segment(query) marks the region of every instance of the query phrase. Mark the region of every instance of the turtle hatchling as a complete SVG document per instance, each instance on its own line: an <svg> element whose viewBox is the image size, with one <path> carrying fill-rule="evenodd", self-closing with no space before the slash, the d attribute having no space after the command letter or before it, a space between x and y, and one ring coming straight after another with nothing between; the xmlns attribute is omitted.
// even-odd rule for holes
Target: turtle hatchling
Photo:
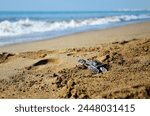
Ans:
<svg viewBox="0 0 150 116"><path fill-rule="evenodd" d="M104 64L96 60L89 60L79 59L78 62L82 65L83 65L89 69L96 73L104 73L108 71L107 64Z"/></svg>

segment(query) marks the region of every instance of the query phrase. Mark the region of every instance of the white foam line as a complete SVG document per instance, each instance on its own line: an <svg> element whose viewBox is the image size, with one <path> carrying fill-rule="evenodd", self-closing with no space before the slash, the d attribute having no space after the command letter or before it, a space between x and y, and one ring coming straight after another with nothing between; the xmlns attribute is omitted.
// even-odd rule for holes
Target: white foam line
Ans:
<svg viewBox="0 0 150 116"><path fill-rule="evenodd" d="M0 22L0 38L3 37L15 36L29 34L41 32L48 32L55 31L59 31L67 29L80 27L87 26L99 25L113 23L129 21L134 20L145 19L150 18L150 15L123 15L119 16L114 16L99 18L92 18L81 20L75 20L73 19L69 21L57 21L53 22L43 21L34 21L29 19L19 20L15 22L12 22L7 20Z"/></svg>

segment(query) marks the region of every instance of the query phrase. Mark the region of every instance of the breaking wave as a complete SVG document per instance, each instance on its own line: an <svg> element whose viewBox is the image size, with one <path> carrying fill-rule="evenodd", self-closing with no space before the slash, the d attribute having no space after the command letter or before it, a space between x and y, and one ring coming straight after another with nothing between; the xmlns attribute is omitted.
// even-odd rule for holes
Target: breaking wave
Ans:
<svg viewBox="0 0 150 116"><path fill-rule="evenodd" d="M60 21L46 21L42 20L38 21L39 20L24 19L16 21L11 21L5 20L0 22L0 37L5 37L14 36L30 34L35 33L44 32L48 32L59 31L69 29L78 28L86 26L93 26L106 24L122 22L131 21L137 20L146 19L150 18L150 15L123 15L119 16L113 16L97 18L79 19L66 20Z"/></svg>

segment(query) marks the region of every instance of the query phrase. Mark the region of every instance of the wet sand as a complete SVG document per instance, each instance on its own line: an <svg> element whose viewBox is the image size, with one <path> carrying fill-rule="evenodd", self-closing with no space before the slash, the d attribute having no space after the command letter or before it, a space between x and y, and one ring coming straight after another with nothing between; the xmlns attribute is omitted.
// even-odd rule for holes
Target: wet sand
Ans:
<svg viewBox="0 0 150 116"><path fill-rule="evenodd" d="M128 99L135 98L150 98L150 23L139 23L141 24L136 24L104 30L89 32L82 33L59 38L59 39L50 40L21 44L8 46L0 48L0 98L48 98L52 99L57 98L85 99L88 98L92 99L107 98L124 98ZM77 60L81 58L93 60L98 60L103 63L109 65L108 71L103 74L101 73L97 74L79 64Z"/></svg>

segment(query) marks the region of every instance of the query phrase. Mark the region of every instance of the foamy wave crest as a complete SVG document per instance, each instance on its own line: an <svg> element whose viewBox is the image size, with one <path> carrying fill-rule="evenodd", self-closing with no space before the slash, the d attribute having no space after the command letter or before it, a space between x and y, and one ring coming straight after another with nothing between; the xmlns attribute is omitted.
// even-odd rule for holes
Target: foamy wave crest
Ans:
<svg viewBox="0 0 150 116"><path fill-rule="evenodd" d="M123 22L127 21L143 19L150 18L150 15L137 15L139 16L133 15L123 15L121 16L114 16L99 18L93 18L78 20L80 19L65 21L66 20L62 21L39 21L27 19L21 20L19 20L15 22L11 22L6 20L1 22L0 23L0 37L11 36L23 35L28 34L34 33L45 32L59 31L72 28L76 28L86 26L90 26L106 24L112 23Z"/></svg>

